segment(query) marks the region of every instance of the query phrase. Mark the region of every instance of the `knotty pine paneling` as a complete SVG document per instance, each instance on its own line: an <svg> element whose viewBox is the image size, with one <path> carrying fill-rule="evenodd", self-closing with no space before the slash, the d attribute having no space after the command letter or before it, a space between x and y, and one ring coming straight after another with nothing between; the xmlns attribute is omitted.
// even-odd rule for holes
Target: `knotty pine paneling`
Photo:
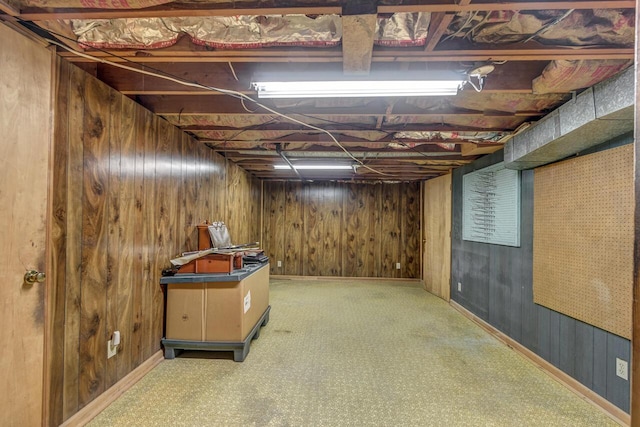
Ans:
<svg viewBox="0 0 640 427"><path fill-rule="evenodd" d="M324 276L342 276L342 264L341 260L342 246L342 241L341 237L342 233L342 190L343 186L340 183L326 182L322 184L324 202L322 211L323 215L323 228L321 266L319 271L319 275Z"/></svg>
<svg viewBox="0 0 640 427"><path fill-rule="evenodd" d="M308 183L304 185L304 196L302 200L303 205L304 231L304 239L301 243L300 250L302 261L302 275L309 276L316 276L320 274L318 268L321 255L321 251L319 245L321 241L322 229L321 208L323 203L322 192L322 187L316 184ZM270 246L278 244L276 242L265 242L265 245ZM265 184L265 195L269 193L271 189Z"/></svg>
<svg viewBox="0 0 640 427"><path fill-rule="evenodd" d="M403 186L401 205L401 235L405 236L402 245L403 249L401 253L400 263L405 272L401 273L408 277L420 277L421 273L420 269L422 253L421 252L421 237L420 233L414 233L413 230L420 230L421 219L420 217L421 207L420 188L419 183L413 182Z"/></svg>
<svg viewBox="0 0 640 427"><path fill-rule="evenodd" d="M227 226L229 230L233 244L242 244L255 242L259 240L260 232L260 220L261 184L259 180L251 176L231 162L227 162L227 176L226 193L227 203L226 210ZM220 191L226 191L223 187Z"/></svg>
<svg viewBox="0 0 640 427"><path fill-rule="evenodd" d="M361 210L358 203L358 184L352 183L345 183L343 197L344 206L343 212L344 218L342 258L343 272L345 276L352 277L357 277L362 265L362 261L358 257L360 245L359 237L363 230L363 225L358 214Z"/></svg>
<svg viewBox="0 0 640 427"><path fill-rule="evenodd" d="M299 250L304 239L302 210L303 204L301 203L303 195L303 190L302 183L298 182L286 182L284 186L285 190L285 216L288 220L284 242L284 258L283 260L284 274L296 274L300 272L302 268L302 254Z"/></svg>
<svg viewBox="0 0 640 427"><path fill-rule="evenodd" d="M316 183L264 182L264 247L271 259L271 273L286 275L360 277L388 277L419 278L421 261L420 246L420 192L418 183L384 184L371 184L328 182ZM277 268L277 261L282 261L282 268ZM396 263L401 263L401 270L396 270Z"/></svg>
<svg viewBox="0 0 640 427"><path fill-rule="evenodd" d="M84 106L82 100L87 74L75 67L70 67L68 106L68 112L58 111L57 118L68 117L68 136L66 140L63 135L55 135L62 138L68 146L67 173L67 210L62 219L66 222L63 234L65 240L66 252L59 255L59 259L66 259L66 274L64 290L56 283L56 291L66 295L65 308L60 313L64 319L64 346L63 414L65 419L77 411L79 404L79 377L80 305L80 298L82 239L82 224L83 206L82 202L83 180L83 162ZM54 182L54 204L59 195L60 187ZM54 140L54 150L57 151L62 148ZM58 160L65 165L65 159L61 157ZM53 126L57 127L57 120ZM54 371L56 366L52 363ZM52 418L52 424L56 420ZM56 354L51 355L56 358Z"/></svg>
<svg viewBox="0 0 640 427"><path fill-rule="evenodd" d="M107 219L108 207L107 194L109 171L109 141L108 137L109 109L109 89L94 79L86 79L87 93L93 94L84 99L85 112L83 126L84 131L83 170L82 181L83 185L82 202L83 207L82 228L80 278L83 285L80 294L80 354L94 355L104 351L103 339L106 334L106 307L105 280L107 276ZM79 405L84 406L105 390L106 357L81 357L79 363Z"/></svg>
<svg viewBox="0 0 640 427"><path fill-rule="evenodd" d="M270 259L270 274L282 274L282 267L278 267L277 260L284 260L284 238L285 234L284 225L284 182L276 182L263 185L270 190L263 193L264 205L264 218L265 230L263 230L264 248L266 253Z"/></svg>
<svg viewBox="0 0 640 427"><path fill-rule="evenodd" d="M362 226L355 234L357 236L359 247L363 249L357 252L357 257L361 265L356 274L357 276L366 277L367 273L371 271L378 272L382 265L381 261L382 245L378 243L379 239L382 203L381 197L378 197L379 190L378 186L368 185L360 186L360 191L357 191L357 201L358 205L356 214L360 219Z"/></svg>
<svg viewBox="0 0 640 427"><path fill-rule="evenodd" d="M107 252L107 307L117 307L117 280L119 272L118 256L119 252L119 240L120 210L119 195L121 191L120 169L121 151L121 139L120 130L122 126L121 122L124 117L113 113L122 111L122 101L120 97L110 96L109 112L110 116L108 134L113 136L109 139L109 153L108 170L111 172L108 177L108 188L112 191L108 192L107 247L113 249ZM105 388L108 388L117 382L117 357L106 360L106 369ZM113 330L118 327L117 310L108 308L106 319L106 330Z"/></svg>
<svg viewBox="0 0 640 427"><path fill-rule="evenodd" d="M229 231L232 243L234 244L249 243L245 240L244 233L246 229L245 224L249 223L248 200L244 200L242 193L246 184L243 179L245 174L237 168L233 168L227 171L227 197L239 200L239 204L226 206L227 211L225 217L229 218L226 224Z"/></svg>
<svg viewBox="0 0 640 427"><path fill-rule="evenodd" d="M400 277L400 273L396 268L396 263L400 262L402 243L400 239L401 235L401 214L400 210L402 191L399 184L390 184L382 186L382 199L381 224L380 228L381 232L381 241L383 250L381 252L381 273L382 277ZM402 214L406 214L403 208Z"/></svg>
<svg viewBox="0 0 640 427"><path fill-rule="evenodd" d="M119 160L120 164L120 176L119 190L117 194L119 210L117 226L118 234L118 246L112 249L118 251L117 260L118 269L115 284L117 299L116 305L112 307L116 313L116 325L126 331L133 330L133 316L134 308L130 282L131 278L134 277L134 265L136 258L136 247L131 243L135 241L135 227L125 226L136 222L135 186L136 182L136 137L135 126L138 113L138 109L134 103L128 102L121 98L121 126L116 137L120 142ZM116 378L122 378L134 368L131 336L121 341L120 355L116 358L117 371ZM118 112L114 111L112 117L116 117Z"/></svg>
<svg viewBox="0 0 640 427"><path fill-rule="evenodd" d="M53 204L52 245L54 300L52 318L54 345L50 364L54 379L48 403L51 413L50 425L59 425L126 375L159 350L163 324L163 297L159 283L161 270L169 266L169 259L180 252L197 248L195 226L205 220L222 220L229 224L236 242L258 241L260 234L260 182L209 149L130 100L109 88L73 65L59 59L54 136ZM114 358L106 359L106 344L116 329L121 332L121 344Z"/></svg>

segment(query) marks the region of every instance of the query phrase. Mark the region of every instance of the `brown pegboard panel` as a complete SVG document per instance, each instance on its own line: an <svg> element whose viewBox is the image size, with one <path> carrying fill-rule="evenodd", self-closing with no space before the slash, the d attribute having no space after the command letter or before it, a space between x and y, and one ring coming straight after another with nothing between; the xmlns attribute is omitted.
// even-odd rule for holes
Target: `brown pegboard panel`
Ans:
<svg viewBox="0 0 640 427"><path fill-rule="evenodd" d="M536 169L534 183L533 289L534 302L626 338L631 339L632 312L634 187L633 176L633 143L624 146L576 158Z"/></svg>

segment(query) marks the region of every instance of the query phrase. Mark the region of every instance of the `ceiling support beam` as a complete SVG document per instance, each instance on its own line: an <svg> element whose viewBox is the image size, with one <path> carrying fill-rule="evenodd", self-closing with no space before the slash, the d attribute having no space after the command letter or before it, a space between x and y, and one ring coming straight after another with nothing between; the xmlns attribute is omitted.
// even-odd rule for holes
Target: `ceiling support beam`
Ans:
<svg viewBox="0 0 640 427"><path fill-rule="evenodd" d="M581 49L546 47L539 48L483 49L448 49L429 52L428 56L423 50L404 49L394 49L374 50L372 54L372 62L450 62L453 58L457 61L546 61L560 59L570 60L591 59L634 59L634 48L585 48ZM310 63L343 62L342 53L331 50L304 50L306 51L278 49L222 51L192 50L174 50L168 49L148 51L140 50L116 51L88 51L87 53L98 58L103 58L115 63L162 63L166 62L181 63L195 62L200 63L230 62L239 63ZM59 51L58 54L71 62L91 62L92 60L80 57L69 52Z"/></svg>
<svg viewBox="0 0 640 427"><path fill-rule="evenodd" d="M439 42L455 16L455 13L451 12L432 12L433 14L425 47L425 52L432 52ZM461 6L466 6L470 4L472 0L462 0L457 4Z"/></svg>
<svg viewBox="0 0 640 427"><path fill-rule="evenodd" d="M231 98L223 102L213 102L209 96L196 95L190 96L186 95L166 96L147 95L135 97L138 102L156 114L180 116L206 114L248 114L239 100ZM279 111L290 115L303 114L319 117L334 117L342 115L353 117L365 117L369 119L373 116L386 115L387 105L382 103L373 103L348 107L325 108L306 105L293 105L286 107L279 107L266 103L264 104ZM394 105L392 116L418 116L422 118L430 117L437 121L432 123L441 123L440 119L446 116L490 117L505 118L539 116L543 113L535 112L509 112L489 111L485 112L451 108L432 110L426 110L404 103ZM258 109L254 112L260 115L269 115L270 113L262 109ZM248 108L255 109L255 104L247 103Z"/></svg>
<svg viewBox="0 0 640 427"><path fill-rule="evenodd" d="M78 19L101 19L166 17L260 15L307 14L313 15L330 14L342 14L342 7L338 6L264 8L266 7L246 8L220 8L215 5L204 6L202 3L195 7L191 4L187 7L183 7L178 3L172 3L168 5L163 5L141 9L117 9L111 10L86 8L60 9L24 8L20 14L21 18L27 20ZM448 12L453 13L473 11L531 10L603 9L635 9L635 1L625 0L609 0L607 1L530 1L502 3L498 2L482 3L456 4L452 2L446 3L407 5L382 5L377 8L378 13L411 12Z"/></svg>
<svg viewBox="0 0 640 427"><path fill-rule="evenodd" d="M635 0L608 0L606 1L538 1L508 2L494 2L482 3L476 2L472 3L468 2L441 4L392 5L386 6L382 5L378 7L378 13L411 12L457 12L480 11L501 11L544 10L595 9L631 9L635 8Z"/></svg>
<svg viewBox="0 0 640 427"><path fill-rule="evenodd" d="M395 104L395 102L391 102L387 107L384 115L379 116L376 123L376 129L379 130L382 128L385 119L388 120L392 114L393 108Z"/></svg>
<svg viewBox="0 0 640 427"><path fill-rule="evenodd" d="M20 15L23 20L80 19L107 19L130 18L155 18L182 17L220 17L242 15L283 15L304 14L315 15L342 14L342 7L338 6L302 7L276 7L268 8L264 7L248 8L221 8L213 4L207 6L202 3L195 8L193 3L185 5L176 3L169 4L139 9L103 9L81 8L54 8L50 9L36 8L25 8Z"/></svg>
<svg viewBox="0 0 640 427"><path fill-rule="evenodd" d="M343 73L353 75L368 75L371 67L374 39L376 31L377 17L377 0L349 0L343 1L342 22L342 33Z"/></svg>
<svg viewBox="0 0 640 427"><path fill-rule="evenodd" d="M149 71L155 71L178 77L189 81L254 95L256 91L248 89L251 76L259 69L265 73L280 68L277 64L234 64L234 70L239 80L235 79L227 63L213 63L201 64L193 63L158 63L151 66L142 64L129 66ZM125 95L220 95L218 92L181 85L176 82L157 78L101 63L97 63L98 78ZM544 61L526 62L522 60L499 65L488 79L483 90L484 93L532 93L532 79L539 76L548 62ZM286 68L297 72L340 73L338 64L303 64L287 65ZM411 68L410 61L396 64L375 64L371 72L403 72ZM443 63L436 66L448 70L454 68ZM416 66L424 68L423 63ZM55 21L46 21L49 25Z"/></svg>
<svg viewBox="0 0 640 427"><path fill-rule="evenodd" d="M429 30L425 44L425 52L429 52L433 51L435 47L438 43L446 30L453 19L455 15L450 13L448 14L444 12L437 12L432 14Z"/></svg>
<svg viewBox="0 0 640 427"><path fill-rule="evenodd" d="M376 27L377 18L377 14L369 14L367 15L346 15L341 17L343 32L342 42L343 62L343 73L349 75L368 75L371 67L373 49L373 45Z"/></svg>

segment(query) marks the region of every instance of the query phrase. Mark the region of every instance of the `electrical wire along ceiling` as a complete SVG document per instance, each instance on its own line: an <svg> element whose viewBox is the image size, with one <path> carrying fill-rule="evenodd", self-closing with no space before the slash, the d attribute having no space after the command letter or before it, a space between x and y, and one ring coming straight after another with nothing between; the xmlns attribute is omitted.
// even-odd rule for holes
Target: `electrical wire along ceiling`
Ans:
<svg viewBox="0 0 640 427"><path fill-rule="evenodd" d="M89 0L24 0L15 4L0 0L0 19L38 33L54 45L59 54L178 127L260 179L387 181L428 180L501 148L505 142L582 91L632 65L634 52L635 1L522 2L512 3L462 1L416 4L407 1L385 2L290 1L284 7L257 1L166 2L162 0L97 1ZM297 82L297 91L291 91L291 83ZM342 169L326 169L329 164Z"/></svg>

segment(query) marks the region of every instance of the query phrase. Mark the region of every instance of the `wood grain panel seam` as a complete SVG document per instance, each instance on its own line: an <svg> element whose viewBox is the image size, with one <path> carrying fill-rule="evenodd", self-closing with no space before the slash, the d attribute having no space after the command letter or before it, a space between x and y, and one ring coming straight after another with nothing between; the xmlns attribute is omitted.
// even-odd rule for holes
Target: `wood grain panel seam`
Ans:
<svg viewBox="0 0 640 427"><path fill-rule="evenodd" d="M613 404L578 381L519 343L498 330L488 323L478 317L459 304L454 301L448 303L456 310L479 326L495 338L537 367L543 372L566 387L587 402L595 406L614 421L623 426L629 426L631 421L630 415L620 409Z"/></svg>
<svg viewBox="0 0 640 427"><path fill-rule="evenodd" d="M61 427L84 426L94 418L153 369L164 360L163 351L160 350L103 393L85 406L61 425Z"/></svg>

